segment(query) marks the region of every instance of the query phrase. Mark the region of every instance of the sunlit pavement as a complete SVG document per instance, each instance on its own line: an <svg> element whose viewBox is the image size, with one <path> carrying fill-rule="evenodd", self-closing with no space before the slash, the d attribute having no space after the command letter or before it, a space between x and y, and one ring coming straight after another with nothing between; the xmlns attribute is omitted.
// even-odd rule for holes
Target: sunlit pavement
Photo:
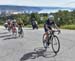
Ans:
<svg viewBox="0 0 75 61"><path fill-rule="evenodd" d="M58 35L60 41L61 47L59 52L56 56L52 56L54 55L52 51L47 51L49 52L42 51L44 50L43 47L42 40L42 36L44 32L44 30L42 29L37 30L33 30L30 28L24 28L24 38L15 38L13 37L11 32L9 32L3 28L1 26L0 28L0 61L75 61L75 31L73 30L61 30L61 34ZM48 56L49 57L44 57L44 56L47 52ZM38 50L41 49L40 51ZM38 51L33 51L36 50Z"/></svg>

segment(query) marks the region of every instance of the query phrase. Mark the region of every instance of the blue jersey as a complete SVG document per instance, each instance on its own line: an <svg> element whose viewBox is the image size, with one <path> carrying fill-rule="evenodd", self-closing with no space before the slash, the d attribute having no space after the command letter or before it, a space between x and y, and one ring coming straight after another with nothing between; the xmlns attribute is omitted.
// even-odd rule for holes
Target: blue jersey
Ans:
<svg viewBox="0 0 75 61"><path fill-rule="evenodd" d="M48 28L51 29L53 28L50 26L55 25L54 21L51 21L47 20L44 25L44 29L46 33L48 30L46 27L46 24Z"/></svg>
<svg viewBox="0 0 75 61"><path fill-rule="evenodd" d="M46 26L50 27L55 24L54 21L51 21L51 22L48 20L46 21L44 26L48 25Z"/></svg>

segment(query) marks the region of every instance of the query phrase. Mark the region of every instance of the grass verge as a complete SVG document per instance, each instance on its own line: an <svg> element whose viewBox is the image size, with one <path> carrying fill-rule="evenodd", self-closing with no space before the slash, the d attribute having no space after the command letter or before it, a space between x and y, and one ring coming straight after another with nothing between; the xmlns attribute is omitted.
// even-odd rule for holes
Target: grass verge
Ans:
<svg viewBox="0 0 75 61"><path fill-rule="evenodd" d="M75 30L75 25L65 25L63 26L59 27L63 29Z"/></svg>

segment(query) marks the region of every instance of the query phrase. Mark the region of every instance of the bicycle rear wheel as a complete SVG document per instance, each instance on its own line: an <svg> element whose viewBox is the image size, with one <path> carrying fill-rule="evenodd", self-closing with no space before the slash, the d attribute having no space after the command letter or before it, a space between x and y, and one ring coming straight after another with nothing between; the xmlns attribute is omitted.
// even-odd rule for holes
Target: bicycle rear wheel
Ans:
<svg viewBox="0 0 75 61"><path fill-rule="evenodd" d="M24 33L23 29L19 29L18 33L20 38L21 36L23 38L24 37Z"/></svg>
<svg viewBox="0 0 75 61"><path fill-rule="evenodd" d="M54 37L52 39L52 48L54 53L57 54L59 52L60 48L60 43L58 38L55 34Z"/></svg>
<svg viewBox="0 0 75 61"><path fill-rule="evenodd" d="M24 32L22 28L22 32L21 36L23 39L24 35Z"/></svg>

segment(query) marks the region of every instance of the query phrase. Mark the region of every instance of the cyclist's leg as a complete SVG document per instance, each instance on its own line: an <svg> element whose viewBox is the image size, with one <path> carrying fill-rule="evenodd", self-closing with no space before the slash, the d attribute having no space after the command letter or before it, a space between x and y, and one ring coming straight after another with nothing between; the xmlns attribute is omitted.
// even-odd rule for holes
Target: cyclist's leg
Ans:
<svg viewBox="0 0 75 61"><path fill-rule="evenodd" d="M15 33L16 33L16 27L14 25L12 28L12 32Z"/></svg>
<svg viewBox="0 0 75 61"><path fill-rule="evenodd" d="M48 32L49 31L49 32L52 31L52 28L49 26L47 30L46 27L44 27L45 33L44 35L46 35L46 40L48 40ZM50 33L49 34L50 36ZM48 30L48 29L49 29L49 30Z"/></svg>
<svg viewBox="0 0 75 61"><path fill-rule="evenodd" d="M45 33L43 35L44 40L46 40L47 42L48 38L48 28L47 30L45 26L44 29Z"/></svg>
<svg viewBox="0 0 75 61"><path fill-rule="evenodd" d="M51 27L47 27L49 28L49 32L50 32L48 37L48 41L47 43L49 46L51 39L51 34L52 28Z"/></svg>
<svg viewBox="0 0 75 61"><path fill-rule="evenodd" d="M10 29L10 25L8 25L8 31L12 30Z"/></svg>

